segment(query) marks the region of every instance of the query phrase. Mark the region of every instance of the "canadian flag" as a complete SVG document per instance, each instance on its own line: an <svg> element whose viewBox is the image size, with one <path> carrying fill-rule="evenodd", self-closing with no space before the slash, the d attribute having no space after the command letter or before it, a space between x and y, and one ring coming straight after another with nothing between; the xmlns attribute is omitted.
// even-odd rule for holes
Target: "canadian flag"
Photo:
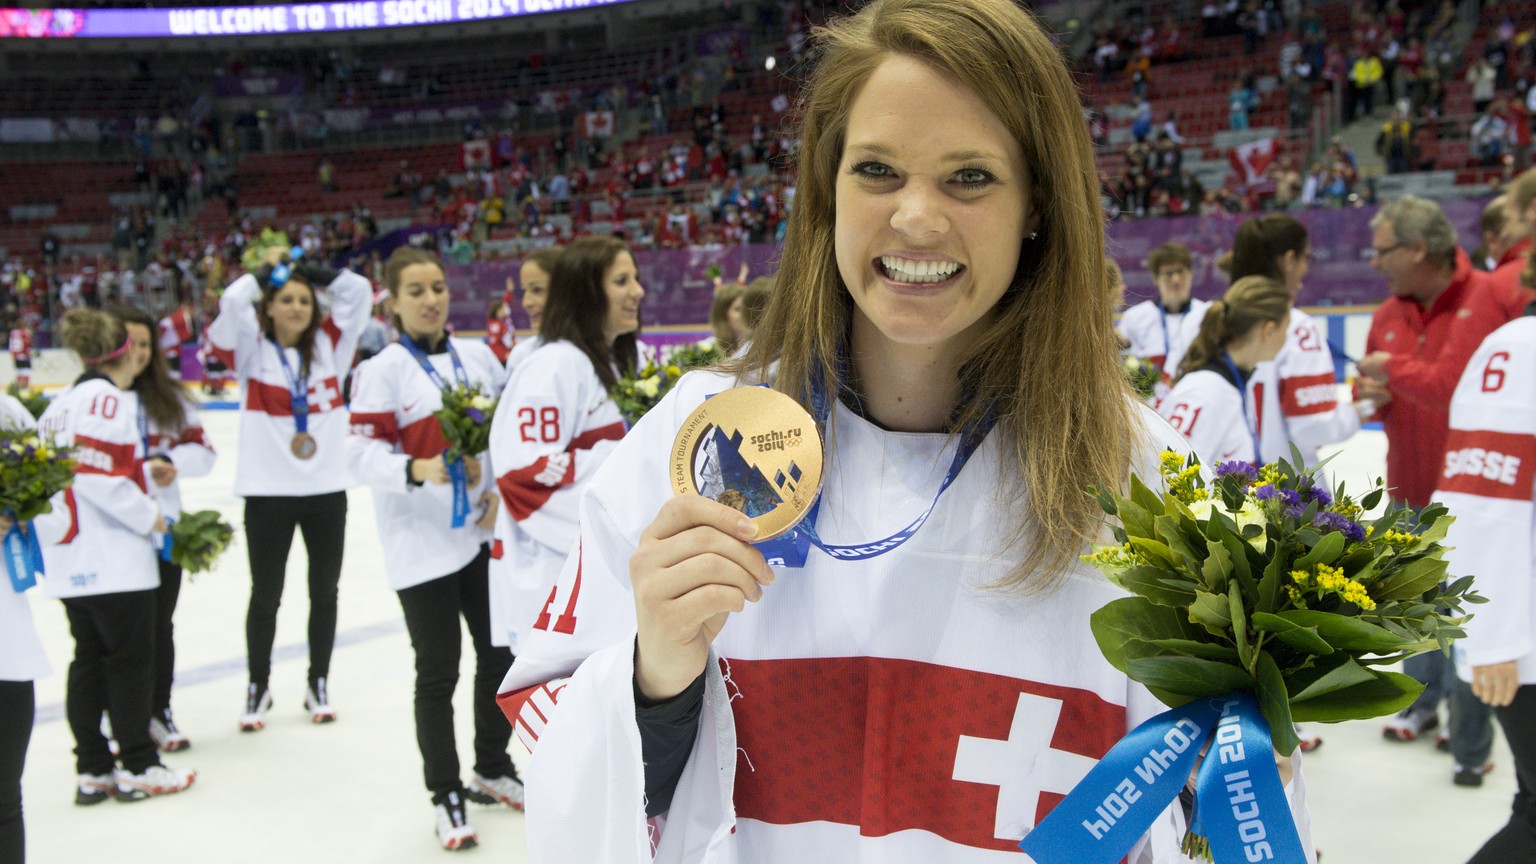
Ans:
<svg viewBox="0 0 1536 864"><path fill-rule="evenodd" d="M465 170L469 170L489 168L491 152L489 142L484 139L472 139L463 143L463 165Z"/></svg>
<svg viewBox="0 0 1536 864"><path fill-rule="evenodd" d="M582 119L581 133L583 137L597 137L604 138L611 137L614 133L614 113L610 111L590 111L585 113Z"/></svg>
<svg viewBox="0 0 1536 864"><path fill-rule="evenodd" d="M1229 154L1229 161L1239 180L1244 185L1252 185L1264 178L1266 170L1276 156L1276 141L1272 137L1251 142L1237 146Z"/></svg>

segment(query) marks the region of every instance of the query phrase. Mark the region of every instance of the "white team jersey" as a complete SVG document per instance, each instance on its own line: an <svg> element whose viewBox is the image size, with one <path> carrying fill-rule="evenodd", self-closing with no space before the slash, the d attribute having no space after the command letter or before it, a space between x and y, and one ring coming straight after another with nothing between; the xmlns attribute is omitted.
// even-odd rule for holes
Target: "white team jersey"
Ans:
<svg viewBox="0 0 1536 864"><path fill-rule="evenodd" d="M1250 383L1251 396L1259 402L1259 423L1263 463L1291 459L1290 446L1295 443L1307 465L1316 464L1318 447L1347 440L1360 430L1360 417L1351 404L1339 402L1334 362L1325 334L1314 318L1303 310L1293 308L1286 342L1273 362L1258 364Z"/></svg>
<svg viewBox="0 0 1536 864"><path fill-rule="evenodd" d="M160 508L146 490L143 468L144 452L138 426L140 403L135 392L121 390L104 377L90 377L54 399L39 421L40 431L59 445L76 447L77 470L72 486L52 497L52 511L35 520L48 574L39 585L48 597L63 598L155 589L160 581L151 532Z"/></svg>
<svg viewBox="0 0 1536 864"><path fill-rule="evenodd" d="M1476 588L1490 602L1471 608L1475 615L1465 626L1468 636L1455 644L1460 677L1471 681L1471 666L1517 661L1521 684L1536 684L1536 504L1536 357L1536 316L1513 319L1488 336L1465 368L1450 404L1450 428L1441 476L1434 499L1448 506L1456 519L1445 542L1450 576L1476 575Z"/></svg>
<svg viewBox="0 0 1536 864"><path fill-rule="evenodd" d="M1158 300L1147 300L1125 309L1118 326L1121 332L1131 343L1127 351L1134 356L1147 360L1164 372L1154 394L1156 401L1166 396L1173 378L1177 377L1177 364L1198 332L1200 322L1210 304L1206 301L1192 298L1184 313L1166 313Z"/></svg>
<svg viewBox="0 0 1536 864"><path fill-rule="evenodd" d="M530 861L635 864L654 861L710 864L799 861L979 864L1017 860L1020 839L1129 729L1163 709L1152 696L1104 661L1089 628L1089 614L1124 594L1087 565L1077 564L1057 591L1037 596L988 588L1020 560L1012 535L1017 505L996 479L1006 473L998 435L987 438L915 536L889 554L861 561L838 560L813 549L803 570L782 570L761 601L730 617L713 644L698 735L665 820L644 818L644 769L632 693L635 617L628 566L641 534L671 493L667 475L675 432L704 397L734 385L725 374L693 372L631 431L582 495L580 550L569 560L502 686L501 704L533 756L525 773ZM863 543L893 534L929 506L951 461L956 441L947 435L886 432L837 405L817 530L829 543ZM1176 804L1163 813L1128 858L1134 864L1178 862L1184 817ZM1148 410L1138 472L1152 478L1158 451L1185 444ZM1291 789L1304 848L1311 849L1299 771Z"/></svg>
<svg viewBox="0 0 1536 864"><path fill-rule="evenodd" d="M625 432L623 420L586 355L572 343L563 340L546 344L525 358L510 378L494 418L491 437L491 454L502 504L497 517L491 568L492 640L515 649L545 602L563 563L577 543L579 493Z"/></svg>
<svg viewBox="0 0 1536 864"><path fill-rule="evenodd" d="M506 371L509 377L515 370L519 364L533 351L543 344L542 338L535 333L526 339L517 341L510 350L506 364Z"/></svg>
<svg viewBox="0 0 1536 864"><path fill-rule="evenodd" d="M1242 392L1222 374L1208 369L1199 369L1182 377L1160 404L1159 412L1189 443L1204 464L1213 468L1219 463L1233 460L1254 463L1258 455L1254 451L1256 420L1251 398L1246 411Z"/></svg>
<svg viewBox="0 0 1536 864"><path fill-rule="evenodd" d="M291 384L274 343L263 336L254 307L263 295L255 277L245 274L230 285L221 299L219 316L207 327L211 343L226 355L223 361L239 375L241 392L241 441L234 490L239 496L306 496L342 491L353 483L344 454L348 422L340 381L351 367L359 337L367 320L372 293L368 279L344 270L329 287L331 305L315 335L313 357L307 378L308 432L318 445L315 457L304 461L292 454L291 445L297 431L291 403ZM294 377L302 374L300 356L295 348L282 349Z"/></svg>
<svg viewBox="0 0 1536 864"><path fill-rule="evenodd" d="M153 423L149 423L148 452L150 456L166 455L177 469L177 480L162 488L153 482L148 458L144 467L146 488L157 503L163 515L173 518L181 516L182 510L180 483L182 479L204 476L211 472L217 455L207 437L196 410L188 400L182 400L185 416L185 425L180 434L173 437Z"/></svg>
<svg viewBox="0 0 1536 864"><path fill-rule="evenodd" d="M352 475L372 490L389 585L398 591L453 573L467 565L491 537L473 524L482 512L477 501L491 486L494 476L487 453L481 455L483 471L479 485L467 489L471 510L462 528L452 528L453 496L451 484L410 485L405 474L411 459L439 457L447 446L436 412L442 408L442 393L408 349L396 341L354 371L351 410L351 431L346 442ZM470 383L479 383L489 398L497 398L505 382L505 373L491 349L483 343L450 337ZM451 356L445 349L428 360L446 384L458 384Z"/></svg>
<svg viewBox="0 0 1536 864"><path fill-rule="evenodd" d="M0 681L29 681L46 676L51 670L42 644L35 629L27 596L13 591L7 577L0 576L0 615ZM7 394L0 393L0 429L35 429L35 421L20 402Z"/></svg>

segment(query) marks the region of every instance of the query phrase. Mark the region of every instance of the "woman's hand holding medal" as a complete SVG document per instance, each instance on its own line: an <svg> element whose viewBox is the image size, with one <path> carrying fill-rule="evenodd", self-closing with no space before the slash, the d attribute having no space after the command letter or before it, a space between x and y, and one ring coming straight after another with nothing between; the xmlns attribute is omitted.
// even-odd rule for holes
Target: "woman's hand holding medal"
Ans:
<svg viewBox="0 0 1536 864"><path fill-rule="evenodd" d="M411 476L417 483L448 484L451 479L446 463L439 457L415 458L411 460Z"/></svg>
<svg viewBox="0 0 1536 864"><path fill-rule="evenodd" d="M761 553L748 543L758 535L759 527L737 510L698 495L684 495L669 499L643 533L629 564L637 611L637 651L635 659L635 679L642 693L652 700L666 700L685 690L705 668L709 647L729 616L763 597L763 587L774 582L774 575Z"/></svg>

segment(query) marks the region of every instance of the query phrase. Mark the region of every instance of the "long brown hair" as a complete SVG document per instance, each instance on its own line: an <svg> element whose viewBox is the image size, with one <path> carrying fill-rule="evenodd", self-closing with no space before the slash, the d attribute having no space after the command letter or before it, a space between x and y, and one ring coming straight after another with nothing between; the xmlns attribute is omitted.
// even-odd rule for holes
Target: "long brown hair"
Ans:
<svg viewBox="0 0 1536 864"><path fill-rule="evenodd" d="M132 388L139 396L149 420L157 430L173 438L178 437L186 428L186 407L190 401L179 383L170 377L165 358L158 341L156 322L149 314L133 306L115 306L108 311L125 325L134 324L146 327L150 333L151 355L149 364L135 379Z"/></svg>
<svg viewBox="0 0 1536 864"><path fill-rule="evenodd" d="M559 340L569 341L585 353L592 363L594 371L607 389L618 383L612 367L617 366L620 376L634 372L637 356L636 333L622 334L611 343L605 342L603 330L608 308L604 277L620 253L629 251L625 243L613 237L585 237L574 241L561 252L550 273L549 295L541 323L540 336L546 344Z"/></svg>
<svg viewBox="0 0 1536 864"><path fill-rule="evenodd" d="M1299 256L1305 254L1309 244L1307 228L1296 219L1284 214L1268 214L1247 219L1240 225L1233 244L1230 278L1235 282L1249 276L1262 276L1284 283L1284 275L1280 267L1280 261L1288 251Z"/></svg>
<svg viewBox="0 0 1536 864"><path fill-rule="evenodd" d="M416 264L429 264L437 267L440 272L446 272L438 256L428 251L416 247L402 246L393 251L384 266L384 277L386 288L391 299L398 300L402 274L405 269ZM404 337L405 331L398 314L392 307L391 316L396 331ZM449 292L451 304L451 287Z"/></svg>
<svg viewBox="0 0 1536 864"><path fill-rule="evenodd" d="M300 378L307 378L313 361L316 334L326 314L320 305L316 283L320 281L320 274L311 266L302 262L295 265L289 279L281 286L274 287L269 283L270 268L263 268L256 276L262 288L261 296L256 303L257 318L265 339L276 339L273 322L267 312L266 306L272 302L279 291L291 284L301 285L309 291L312 307L312 315L309 323L301 333L294 346L301 359Z"/></svg>
<svg viewBox="0 0 1536 864"><path fill-rule="evenodd" d="M736 300L744 294L745 286L735 283L724 285L715 295L712 302L710 317L710 327L717 344L727 357L735 352L738 347L736 337L729 323L729 310Z"/></svg>
<svg viewBox="0 0 1536 864"><path fill-rule="evenodd" d="M1197 335L1187 350L1179 366L1179 378L1199 369L1221 355L1230 345L1246 336L1255 328L1267 322L1284 323L1291 309L1291 299L1288 291L1280 281L1265 276L1248 276L1236 280L1221 299L1216 300L1208 307Z"/></svg>
<svg viewBox="0 0 1536 864"><path fill-rule="evenodd" d="M796 110L803 126L796 198L770 303L739 373L764 377L777 360L776 387L807 405L816 378L840 386L839 359L846 351L852 300L838 273L835 244L835 181L845 145L848 108L877 65L894 54L918 59L964 83L1000 119L1020 147L1038 238L1022 239L1018 267L984 332L960 359L966 393L953 428L961 429L991 409L1006 464L1000 499L1016 510L1012 545L1021 560L1000 586L1040 589L1056 584L1102 531L1101 514L1085 490L1091 485L1123 487L1141 430L1125 392L1104 265L1105 241L1094 160L1077 90L1057 46L1029 13L1010 0L876 0L857 14L815 32L820 58Z"/></svg>

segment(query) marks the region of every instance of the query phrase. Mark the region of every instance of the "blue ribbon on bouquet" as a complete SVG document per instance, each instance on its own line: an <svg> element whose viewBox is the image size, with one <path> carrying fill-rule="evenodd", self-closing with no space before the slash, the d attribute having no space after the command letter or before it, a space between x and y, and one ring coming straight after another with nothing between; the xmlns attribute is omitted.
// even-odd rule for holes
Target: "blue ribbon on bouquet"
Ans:
<svg viewBox="0 0 1536 864"><path fill-rule="evenodd" d="M443 458L450 477L452 488L452 528L460 528L465 526L470 510L468 491L467 470L462 457L454 460L448 460L445 452Z"/></svg>
<svg viewBox="0 0 1536 864"><path fill-rule="evenodd" d="M166 530L162 533L159 554L160 559L168 563L172 562L172 556L174 544L173 536L171 529L176 520L172 517L167 516L163 518L166 525Z"/></svg>
<svg viewBox="0 0 1536 864"><path fill-rule="evenodd" d="M1114 746L1084 778L1022 841L1019 847L1039 864L1113 864L1122 858L1183 789L1207 740L1211 745L1196 775L1195 806L1191 831L1207 838L1216 864L1242 864L1261 860L1297 864L1306 860L1274 759L1270 730L1252 696L1236 693L1223 697L1196 700L1145 721Z"/></svg>
<svg viewBox="0 0 1536 864"><path fill-rule="evenodd" d="M12 589L19 594L35 586L37 582L36 575L45 572L43 557L36 533L30 522L24 523L15 521L3 539L3 552Z"/></svg>

